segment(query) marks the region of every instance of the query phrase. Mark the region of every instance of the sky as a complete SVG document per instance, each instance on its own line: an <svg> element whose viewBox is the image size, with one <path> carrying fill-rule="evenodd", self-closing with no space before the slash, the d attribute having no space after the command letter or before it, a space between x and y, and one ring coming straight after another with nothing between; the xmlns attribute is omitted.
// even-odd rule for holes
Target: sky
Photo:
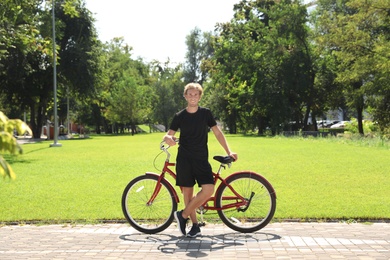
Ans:
<svg viewBox="0 0 390 260"><path fill-rule="evenodd" d="M216 23L227 22L233 18L233 5L240 2L240 0L127 0L85 0L86 6L92 13L96 20L95 24L100 40L104 42L108 42L115 37L124 37L124 41L133 48L132 55L132 59L142 58L147 62L154 60L165 62L169 59L172 64L184 62L187 49L185 42L186 37L196 26L203 32L213 31Z"/></svg>

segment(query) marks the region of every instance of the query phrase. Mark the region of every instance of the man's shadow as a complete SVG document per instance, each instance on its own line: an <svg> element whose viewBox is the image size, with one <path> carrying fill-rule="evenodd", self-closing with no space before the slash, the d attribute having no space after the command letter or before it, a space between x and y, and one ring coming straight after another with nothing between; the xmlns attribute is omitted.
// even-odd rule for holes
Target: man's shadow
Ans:
<svg viewBox="0 0 390 260"><path fill-rule="evenodd" d="M279 235L261 232L251 233L239 233L233 232L219 235L203 235L196 238L191 238L180 236L176 236L166 233L162 233L150 235L141 233L128 234L122 235L119 238L125 241L135 242L140 243L140 242L156 244L158 250L165 254L173 254L177 252L185 252L188 257L208 257L208 252L222 250L229 247L242 246L248 243L252 243L267 242L282 239Z"/></svg>

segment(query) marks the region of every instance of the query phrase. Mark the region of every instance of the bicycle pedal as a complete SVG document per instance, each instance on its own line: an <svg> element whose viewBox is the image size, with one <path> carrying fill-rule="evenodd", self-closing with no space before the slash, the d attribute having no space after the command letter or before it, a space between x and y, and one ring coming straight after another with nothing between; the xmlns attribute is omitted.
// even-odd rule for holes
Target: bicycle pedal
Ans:
<svg viewBox="0 0 390 260"><path fill-rule="evenodd" d="M207 224L204 222L200 222L202 223L198 223L198 226L201 227L205 226Z"/></svg>

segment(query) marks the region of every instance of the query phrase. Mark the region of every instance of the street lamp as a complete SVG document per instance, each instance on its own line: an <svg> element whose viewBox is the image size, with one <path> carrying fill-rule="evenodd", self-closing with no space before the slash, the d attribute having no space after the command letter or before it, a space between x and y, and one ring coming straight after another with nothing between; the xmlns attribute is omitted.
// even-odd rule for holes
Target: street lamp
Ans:
<svg viewBox="0 0 390 260"><path fill-rule="evenodd" d="M53 48L53 79L54 99L54 143L49 145L51 146L49 147L60 147L63 145L59 143L58 142L58 128L57 107L57 86L56 57L56 43L55 38L56 40L55 25L55 0L52 0L52 18ZM48 132L51 129L47 129Z"/></svg>

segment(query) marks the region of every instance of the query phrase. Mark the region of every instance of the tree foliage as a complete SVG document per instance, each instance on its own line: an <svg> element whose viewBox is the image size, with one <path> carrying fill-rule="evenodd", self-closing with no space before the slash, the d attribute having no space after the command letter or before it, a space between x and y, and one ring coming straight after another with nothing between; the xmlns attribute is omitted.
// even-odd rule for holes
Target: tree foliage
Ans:
<svg viewBox="0 0 390 260"><path fill-rule="evenodd" d="M0 110L0 176L7 177L7 176L13 179L15 178L15 174L11 167L7 162L1 155L3 153L9 153L11 154L22 153L22 149L18 143L14 135L15 131L20 134L32 134L31 129L24 122L19 119L10 119Z"/></svg>
<svg viewBox="0 0 390 260"><path fill-rule="evenodd" d="M152 108L154 112L152 118L153 122L156 123L158 122L164 125L165 129L168 129L170 121L173 117L174 113L181 109L185 108L185 101L183 97L183 91L184 87L182 79L183 77L183 73L180 65L175 67L170 66L169 60L163 64L161 64L158 62L153 65L155 69L153 70L154 76L157 79L153 86L154 92L156 98Z"/></svg>
<svg viewBox="0 0 390 260"><path fill-rule="evenodd" d="M348 112L347 117L357 117L359 132L363 134L364 112L369 112L383 133L390 130L390 91L389 86L390 54L390 3L386 0L319 0L314 11L308 14L306 6L299 0L243 0L233 6L234 15L228 23L217 23L215 32L203 32L197 28L193 29L186 38L187 50L185 63L173 66L170 62L155 61L148 63L132 57L132 47L124 43L124 38L115 38L107 43L101 43L97 38L93 16L86 8L83 0L57 0L55 5L56 43L59 109L58 114L62 123L66 120L68 99L71 111L70 115L73 122L90 126L98 133L103 131L107 133L123 131L124 127L130 127L134 133L136 124L161 124L168 127L174 113L185 107L182 87L189 82L200 82L206 90L202 105L210 107L219 120L223 122L230 133L257 131L260 135L267 131L274 134L287 130L317 130L316 119L322 118L328 110L341 108ZM34 137L38 137L45 119L53 120L53 51L51 1L39 0L14 1L4 0L0 4L0 108L13 117L18 117L27 110Z"/></svg>
<svg viewBox="0 0 390 260"><path fill-rule="evenodd" d="M211 42L212 40L212 34L209 32L203 32L198 28L194 28L186 38L187 51L186 56L186 62L184 63L183 74L185 82L197 82L202 85L205 83L208 77L208 72L205 61L211 57L213 53L213 50Z"/></svg>
<svg viewBox="0 0 390 260"><path fill-rule="evenodd" d="M279 132L289 120L294 119L300 122L307 122L308 114L304 120L302 116L304 106L310 112L313 96L311 91L314 82L311 52L307 39L306 8L297 2L287 1L276 2L267 0L260 0L256 1L243 1L234 6L235 14L230 23L219 24L220 36L216 38L214 47L215 53L213 57L214 65L211 74L218 86L224 88L224 97L228 103L224 119L228 122L237 122L242 130L258 129L261 135L266 128L270 128L274 133ZM231 123L229 128L236 129Z"/></svg>
<svg viewBox="0 0 390 260"><path fill-rule="evenodd" d="M356 111L359 133L364 135L363 126L363 111L369 107L374 111L373 115L383 129L387 127L389 119L383 114L389 114L389 106L385 108L384 104L388 104L389 90L389 40L390 25L389 21L390 5L388 1L378 0L345 0L341 1L331 0L319 0L315 14L316 28L317 36L315 40L325 53L332 56L336 62L335 75L335 82L342 87L342 94L348 106ZM376 112L383 111L379 114Z"/></svg>
<svg viewBox="0 0 390 260"><path fill-rule="evenodd" d="M107 125L111 125L111 131L107 127L104 132L118 132L119 128L122 133L125 126L129 126L134 134L136 124L145 123L150 117L152 104L154 95L151 88L152 79L149 73L149 67L140 60L133 60L131 57L131 47L124 43L123 38L115 38L110 42L105 44L102 60L105 65L99 82L95 86L95 98L93 101L101 116L103 116Z"/></svg>
<svg viewBox="0 0 390 260"><path fill-rule="evenodd" d="M6 1L1 10L4 14L3 21L6 25L6 36L0 45L4 47L3 55L0 61L0 65L3 69L0 75L1 92L5 96L9 106L19 106L22 111L29 110L31 127L35 137L40 137L41 129L45 119L52 119L53 104L53 58L51 1L28 1ZM56 1L55 10L56 18L56 37L58 57L58 90L59 97L64 96L67 87L75 94L86 95L92 91L94 81L98 66L95 61L93 48L96 43L96 37L90 12L86 9L82 1L76 0ZM15 30L19 32L15 38L13 33Z"/></svg>

